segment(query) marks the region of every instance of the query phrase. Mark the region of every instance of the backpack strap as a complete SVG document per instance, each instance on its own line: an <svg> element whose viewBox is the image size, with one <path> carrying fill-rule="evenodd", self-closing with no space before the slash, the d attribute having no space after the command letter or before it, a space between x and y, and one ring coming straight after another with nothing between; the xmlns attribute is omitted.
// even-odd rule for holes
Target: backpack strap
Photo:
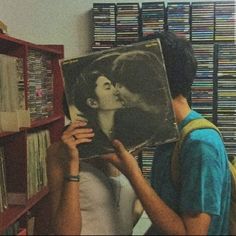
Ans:
<svg viewBox="0 0 236 236"><path fill-rule="evenodd" d="M231 163L229 160L228 164L229 162L229 167L231 174L231 194L232 198L235 203L233 204L236 204L236 162L235 157ZM236 210L236 207L235 208Z"/></svg>
<svg viewBox="0 0 236 236"><path fill-rule="evenodd" d="M236 235L236 200L236 157L234 157L231 163L229 160L229 166L231 174L231 203L230 208L229 229L229 235Z"/></svg>
<svg viewBox="0 0 236 236"><path fill-rule="evenodd" d="M212 123L204 118L201 118L193 120L186 124L180 132L180 136L178 141L176 143L173 152L171 160L171 175L172 181L177 191L180 187L181 182L180 177L180 170L181 168L179 159L180 155L181 148L183 143L188 135L193 131L199 129L212 129L216 130L221 136L219 129Z"/></svg>

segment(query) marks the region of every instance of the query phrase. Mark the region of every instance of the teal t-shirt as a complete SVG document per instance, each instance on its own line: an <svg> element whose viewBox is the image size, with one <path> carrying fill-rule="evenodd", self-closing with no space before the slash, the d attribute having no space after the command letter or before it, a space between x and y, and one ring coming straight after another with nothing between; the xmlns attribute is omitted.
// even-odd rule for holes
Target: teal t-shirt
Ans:
<svg viewBox="0 0 236 236"><path fill-rule="evenodd" d="M178 194L174 187L171 178L171 168L170 170L171 159L174 143L163 145L157 148L153 162L151 180L152 186L166 204L175 211L180 214L185 213L198 213L202 212L210 214L212 218L208 233L210 235L228 235L229 209L230 205L231 183L230 174L228 166L228 159L224 145L219 134L214 129L202 129L193 131L186 139L182 146L180 157L181 171L181 181L182 185L179 193ZM198 113L192 110L188 115L179 125L180 130L191 120L201 117L203 117Z"/></svg>

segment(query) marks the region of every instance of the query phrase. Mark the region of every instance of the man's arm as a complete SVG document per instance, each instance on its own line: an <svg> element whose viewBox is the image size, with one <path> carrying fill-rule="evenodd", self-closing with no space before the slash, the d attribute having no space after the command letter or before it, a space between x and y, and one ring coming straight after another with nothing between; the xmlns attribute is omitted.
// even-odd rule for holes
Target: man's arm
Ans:
<svg viewBox="0 0 236 236"><path fill-rule="evenodd" d="M81 143L90 142L94 134L91 131L91 129L79 128L84 126L84 124L80 122L76 122L71 124L68 128L63 134L61 143L51 147L48 151L47 162L48 183L49 187L49 192L51 211L51 220L52 230L54 234L59 235L80 235L81 229L81 220L79 188L79 182L73 181L68 181L64 179L65 174L75 176L79 175L79 157L78 150L76 146Z"/></svg>
<svg viewBox="0 0 236 236"><path fill-rule="evenodd" d="M176 213L170 208L166 205L153 189L147 182L143 176L141 171L135 159L131 154L126 151L124 147L118 140L114 141L114 146L117 151L117 155L107 155L106 159L111 162L127 176L131 183L146 212L151 220L155 228L157 228L164 234L179 235L207 235L209 225L211 221L210 215L203 213L196 214L192 215L187 215L181 216Z"/></svg>

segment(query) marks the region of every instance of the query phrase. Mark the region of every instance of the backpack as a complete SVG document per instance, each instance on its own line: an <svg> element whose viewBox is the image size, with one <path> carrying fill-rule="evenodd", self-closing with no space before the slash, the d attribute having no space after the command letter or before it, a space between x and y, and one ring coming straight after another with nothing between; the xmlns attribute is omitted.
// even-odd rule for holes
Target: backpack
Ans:
<svg viewBox="0 0 236 236"><path fill-rule="evenodd" d="M180 138L178 142L176 144L172 155L171 164L171 171L172 181L177 191L181 183L180 182L180 164L178 160L179 156L180 155L178 155L181 149L182 144L185 140L185 139L188 135L188 134L197 129L213 129L217 131L220 135L222 139L221 133L218 128L213 124L204 118L201 118L193 120L186 124L180 132ZM232 161L228 161L231 174L231 200L229 224L229 234L232 235L236 235L236 161L235 157Z"/></svg>

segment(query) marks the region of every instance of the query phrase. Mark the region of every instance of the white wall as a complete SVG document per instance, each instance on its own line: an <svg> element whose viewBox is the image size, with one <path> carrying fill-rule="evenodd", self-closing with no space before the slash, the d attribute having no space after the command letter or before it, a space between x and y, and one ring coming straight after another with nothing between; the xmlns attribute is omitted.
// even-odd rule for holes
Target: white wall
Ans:
<svg viewBox="0 0 236 236"><path fill-rule="evenodd" d="M11 36L38 44L63 44L65 48L65 57L74 57L83 54L89 50L92 41L91 18L90 14L92 6L92 1L80 0L0 0L0 20L4 22L8 27L8 34Z"/></svg>
<svg viewBox="0 0 236 236"><path fill-rule="evenodd" d="M0 0L0 20L4 22L8 27L8 34L13 37L17 38L37 44L63 44L65 49L65 58L70 58L85 54L90 51L91 46L93 39L93 30L91 10L94 2L102 3L103 2L149 2L153 0L116 0L118 1L112 0ZM181 0L170 0L168 2L178 2Z"/></svg>

